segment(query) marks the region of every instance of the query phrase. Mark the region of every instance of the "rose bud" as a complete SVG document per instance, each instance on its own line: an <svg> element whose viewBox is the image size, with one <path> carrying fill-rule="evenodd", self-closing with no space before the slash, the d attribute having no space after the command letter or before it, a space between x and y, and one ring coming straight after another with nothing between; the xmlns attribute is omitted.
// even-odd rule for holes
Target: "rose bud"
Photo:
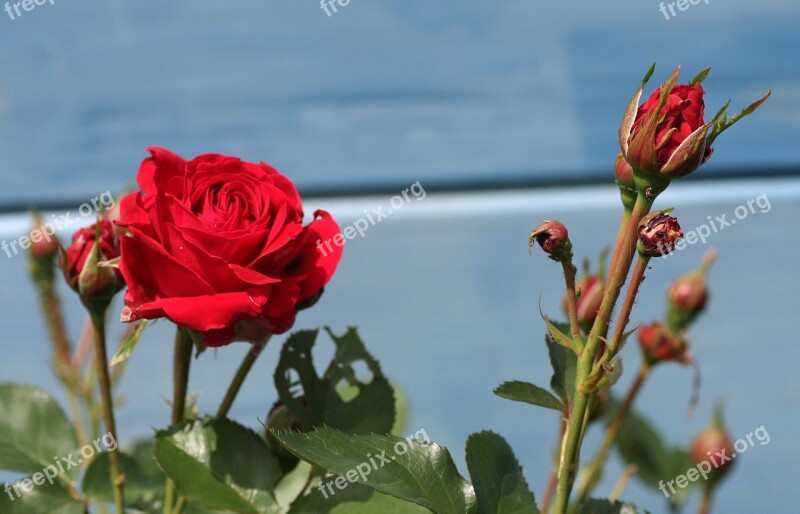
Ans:
<svg viewBox="0 0 800 514"><path fill-rule="evenodd" d="M668 215L669 211L655 211L642 218L639 224L639 242L637 247L640 254L645 257L651 257L664 256L674 251L676 242L683 237L681 229L676 218Z"/></svg>
<svg viewBox="0 0 800 514"><path fill-rule="evenodd" d="M727 433L723 425L721 407L717 407L715 414L715 418L712 425L703 430L696 438L693 443L690 452L692 460L699 465L706 463L704 467L712 467L707 472L708 480L707 484L710 488L730 470L734 461L735 451L733 442Z"/></svg>
<svg viewBox="0 0 800 514"><path fill-rule="evenodd" d="M651 324L641 327L638 332L639 343L646 361L651 365L661 362L674 361L686 364L691 362L691 357L689 352L688 345L683 337L672 334L662 322L652 322Z"/></svg>
<svg viewBox="0 0 800 514"><path fill-rule="evenodd" d="M33 214L34 222L34 226L29 235L31 243L28 251L33 259L50 260L59 252L59 242L54 233L54 228L52 224L43 222L39 213L34 211Z"/></svg>
<svg viewBox="0 0 800 514"><path fill-rule="evenodd" d="M708 132L713 123L704 123L704 91L701 84L707 69L689 84L676 85L680 71L679 66L661 87L657 88L643 105L639 106L642 90L654 68L650 70L628 106L619 131L619 140L623 155L633 169L640 190L652 189L651 195L656 195L666 188L670 180L688 175L699 167L712 152L706 143Z"/></svg>
<svg viewBox="0 0 800 514"><path fill-rule="evenodd" d="M571 244L569 240L567 228L561 223L556 221L544 220L546 221L529 234L529 250L533 247L534 243L538 243L545 252L549 254L551 259L560 262L564 259L571 259Z"/></svg>
<svg viewBox="0 0 800 514"><path fill-rule="evenodd" d="M603 282L597 275L586 275L579 279L576 284L577 298L577 315L579 324L586 329L590 328L593 324L602 302L603 292ZM563 306L564 312L568 314L568 308L567 299L565 295Z"/></svg>
<svg viewBox="0 0 800 514"><path fill-rule="evenodd" d="M668 292L668 320L672 330L677 331L687 327L704 309L708 300L707 274L710 267L716 259L716 252L712 250L706 254L700 266L693 271L679 278L670 285Z"/></svg>
<svg viewBox="0 0 800 514"><path fill-rule="evenodd" d="M124 287L125 283L119 270L113 267L101 265L101 261L108 261L119 257L119 243L113 232L112 224L106 220L102 220L90 226L79 230L74 233L71 245L61 254L59 263L66 281L71 288L80 294L84 304L91 308L89 304L104 308L115 294Z"/></svg>
<svg viewBox="0 0 800 514"><path fill-rule="evenodd" d="M653 198L665 189L671 180L688 175L709 159L713 153L712 144L722 132L761 106L771 94L771 91L728 119L727 108L730 102L726 103L709 123L704 121L704 91L701 84L709 72L709 68L702 70L689 84L677 85L680 67L676 68L666 82L654 92L644 105L638 106L643 89L655 69L653 64L625 110L619 133L619 143L626 160L633 168L638 190Z"/></svg>
<svg viewBox="0 0 800 514"><path fill-rule="evenodd" d="M614 168L615 176L615 180L620 190L621 199L624 206L628 211L632 210L637 196L637 192L632 168L624 158L623 154L620 152L616 158Z"/></svg>

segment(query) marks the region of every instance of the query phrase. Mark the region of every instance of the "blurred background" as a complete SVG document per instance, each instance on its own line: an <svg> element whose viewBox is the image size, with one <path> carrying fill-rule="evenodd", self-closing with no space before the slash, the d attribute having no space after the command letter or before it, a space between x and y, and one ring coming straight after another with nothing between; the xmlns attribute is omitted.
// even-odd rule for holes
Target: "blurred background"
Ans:
<svg viewBox="0 0 800 514"><path fill-rule="evenodd" d="M631 323L641 324L664 315L666 283L697 265L706 249L717 247L721 259L711 273L712 298L691 336L704 377L699 408L692 419L684 416L691 392L691 369L670 365L656 370L637 404L676 443L687 443L709 422L714 401L725 399L729 430L735 440L764 425L772 440L742 456L717 498L716 513L796 511L800 383L796 340L797 220L800 215L800 4L792 0L704 0L672 15L654 0L589 3L500 0L489 3L409 0L399 3L355 0L328 16L316 0L235 4L197 0L190 3L54 1L20 14L0 11L0 239L14 240L28 230L25 209L32 204L59 216L102 194L134 187L137 168L149 145L164 146L187 157L212 151L270 163L294 180L306 199L307 213L324 206L345 226L419 180L426 193L347 244L344 260L319 305L300 315L296 328L358 326L366 344L409 401L408 433L424 428L433 440L449 447L464 473L463 448L468 433L490 427L510 440L539 499L543 493L557 436L554 414L496 398L491 389L509 378L548 384L550 371L536 302L553 318L560 315L562 281L557 266L540 254L527 255L527 234L544 218L558 218L569 227L577 256L594 258L615 237L620 210L611 168L618 149L616 134L622 111L651 62L658 62L654 84L681 63L686 81L705 66L713 67L705 83L708 118L730 97L735 112L771 89L773 97L757 112L719 138L712 161L693 176L673 185L658 201L659 208L674 206L686 231L765 194L769 203L712 237L652 266ZM0 380L39 384L56 393L58 389L49 367L49 351L22 255L0 255L0 332L3 336ZM172 332L165 322L146 332L119 390L126 403L119 413L122 440L131 441L167 424ZM246 348L236 345L203 355L190 383L204 413L213 411ZM269 345L231 414L256 427L275 399L271 376L283 336ZM654 512L664 512L663 499L633 482L623 496ZM77 337L82 325L78 300L65 293L71 330ZM623 468L615 458L597 492L607 496ZM631 346L623 391L640 357ZM318 340L320 365L331 355L330 342ZM590 447L600 434L588 433Z"/></svg>

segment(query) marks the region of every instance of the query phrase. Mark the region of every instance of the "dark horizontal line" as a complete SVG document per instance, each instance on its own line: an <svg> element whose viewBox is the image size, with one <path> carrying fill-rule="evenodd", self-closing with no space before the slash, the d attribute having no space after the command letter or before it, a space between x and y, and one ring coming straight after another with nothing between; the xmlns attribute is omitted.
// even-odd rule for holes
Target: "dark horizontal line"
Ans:
<svg viewBox="0 0 800 514"><path fill-rule="evenodd" d="M430 179L423 181L422 185L428 193L474 193L522 189L546 189L613 184L613 177L608 172L576 175L537 177L530 174L520 172L499 177L483 178L471 178L455 180L451 178ZM387 181L382 183L362 184L345 184L332 186L304 187L299 188L303 199L314 199L394 195L410 186L409 182ZM690 181L717 181L741 179L764 179L794 177L800 177L800 166L774 166L769 168L757 169L752 167L729 169L718 169L710 168L681 179L683 183ZM35 207L43 211L65 211L73 209L86 201L78 200L38 201L16 202L0 206L0 214L20 213Z"/></svg>

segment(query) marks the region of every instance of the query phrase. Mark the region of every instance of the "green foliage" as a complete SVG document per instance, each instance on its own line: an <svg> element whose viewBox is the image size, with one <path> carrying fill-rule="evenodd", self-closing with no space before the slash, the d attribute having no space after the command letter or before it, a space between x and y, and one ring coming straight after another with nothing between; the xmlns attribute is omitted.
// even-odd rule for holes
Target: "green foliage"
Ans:
<svg viewBox="0 0 800 514"><path fill-rule="evenodd" d="M182 423L175 428L157 433L154 452L156 460L166 475L174 481L180 494L208 508L249 513L270 513L278 511L274 493L274 486L281 473L277 460L263 439L254 432L227 419L221 418L207 418Z"/></svg>
<svg viewBox="0 0 800 514"><path fill-rule="evenodd" d="M40 472L49 466L60 466L57 479L72 486L80 473L82 460L79 443L74 428L56 401L47 392L34 387L7 383L0 385L0 469L28 474ZM38 493L31 496L39 497Z"/></svg>
<svg viewBox="0 0 800 514"><path fill-rule="evenodd" d="M303 331L293 334L284 345L274 378L280 400L300 422L303 430L310 430L315 427L328 426L352 434L385 433L391 432L395 419L395 399L392 387L384 376L378 363L366 350L355 329L351 328L341 337L335 336L330 330L325 329L336 344L336 352L329 366L320 378L315 370L312 358L312 352L318 331ZM355 364L363 364L372 377L367 378L357 376ZM347 400L341 395L350 388Z"/></svg>
<svg viewBox="0 0 800 514"><path fill-rule="evenodd" d="M519 381L504 382L494 390L494 393L499 396L510 400L522 402L547 408L566 412L566 407L561 400L548 391L531 383Z"/></svg>
<svg viewBox="0 0 800 514"><path fill-rule="evenodd" d="M470 435L466 448L466 458L478 503L478 513L483 514L539 514L534 497L522 473L522 469L507 442L500 436L491 432L486 431Z"/></svg>
<svg viewBox="0 0 800 514"><path fill-rule="evenodd" d="M352 435L328 428L320 428L307 434L291 433L280 433L274 434L287 448L301 458L339 475L339 484L350 486L359 483L404 500L426 507L438 514L477 514L477 506L472 486L459 474L449 452L440 445L386 435ZM335 485L330 484L334 490L342 490Z"/></svg>

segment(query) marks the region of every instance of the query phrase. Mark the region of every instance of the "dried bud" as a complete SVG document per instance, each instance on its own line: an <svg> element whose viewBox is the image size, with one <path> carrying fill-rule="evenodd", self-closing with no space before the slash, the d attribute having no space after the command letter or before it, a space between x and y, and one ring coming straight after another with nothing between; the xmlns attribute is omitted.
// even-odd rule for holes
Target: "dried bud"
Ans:
<svg viewBox="0 0 800 514"><path fill-rule="evenodd" d="M561 223L557 221L544 220L546 221L530 233L529 240L529 250L533 247L534 243L538 243L546 253L550 255L553 260L560 261L571 258L571 244L569 240L567 228Z"/></svg>
<svg viewBox="0 0 800 514"><path fill-rule="evenodd" d="M641 327L638 332L639 341L645 360L652 365L662 362L673 361L683 363L687 363L691 362L691 357L689 352L688 345L683 337L672 334L662 322L653 322L651 324Z"/></svg>
<svg viewBox="0 0 800 514"><path fill-rule="evenodd" d="M669 211L655 211L645 216L639 223L639 240L638 249L640 254L647 257L654 257L666 255L674 251L675 245L683 236L680 226L677 219L668 215Z"/></svg>
<svg viewBox="0 0 800 514"><path fill-rule="evenodd" d="M576 284L577 298L577 314L578 320L581 326L588 328L592 326L602 303L604 284L597 275L590 275L581 277ZM568 314L568 306L566 297L565 295L563 306L564 312Z"/></svg>
<svg viewBox="0 0 800 514"><path fill-rule="evenodd" d="M79 293L83 301L90 309L95 306L104 308L115 294L126 285L118 268L99 265L103 261L108 261L119 257L119 243L113 232L113 228L110 222L102 220L89 227L80 229L74 233L71 244L60 257L60 265L66 281L72 289Z"/></svg>
<svg viewBox="0 0 800 514"><path fill-rule="evenodd" d="M734 444L724 428L722 418L722 409L718 406L713 424L703 430L693 442L690 453L693 461L697 464L706 463L711 469L707 471L708 475L708 486L711 487L731 469L735 454Z"/></svg>

